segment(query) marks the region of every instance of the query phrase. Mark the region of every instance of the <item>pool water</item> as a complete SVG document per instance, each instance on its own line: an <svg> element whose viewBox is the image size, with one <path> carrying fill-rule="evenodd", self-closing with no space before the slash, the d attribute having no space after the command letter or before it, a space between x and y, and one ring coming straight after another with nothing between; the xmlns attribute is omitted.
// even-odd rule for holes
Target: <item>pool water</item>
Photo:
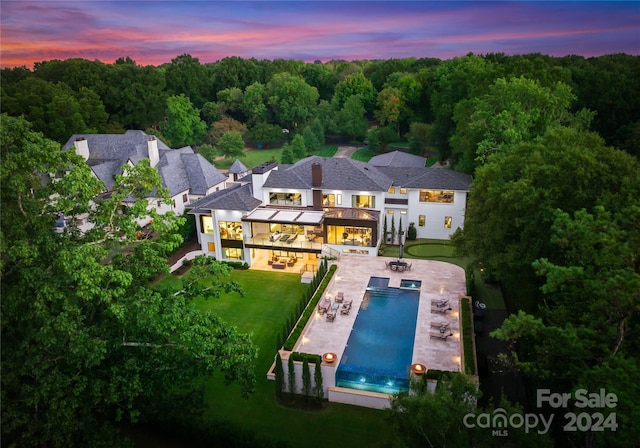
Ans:
<svg viewBox="0 0 640 448"><path fill-rule="evenodd" d="M336 372L336 386L392 394L409 388L409 372L412 359L419 300L419 290L387 287L388 279L372 277L364 297L340 363Z"/></svg>

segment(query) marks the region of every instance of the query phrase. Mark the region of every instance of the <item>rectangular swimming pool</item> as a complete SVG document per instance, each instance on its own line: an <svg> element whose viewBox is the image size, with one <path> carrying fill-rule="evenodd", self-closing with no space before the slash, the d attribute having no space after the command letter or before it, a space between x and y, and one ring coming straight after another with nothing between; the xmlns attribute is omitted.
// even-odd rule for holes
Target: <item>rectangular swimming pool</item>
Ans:
<svg viewBox="0 0 640 448"><path fill-rule="evenodd" d="M420 292L416 290L387 287L389 279L372 276L366 291L340 363L336 372L336 386L390 394L409 389L410 367L412 359Z"/></svg>

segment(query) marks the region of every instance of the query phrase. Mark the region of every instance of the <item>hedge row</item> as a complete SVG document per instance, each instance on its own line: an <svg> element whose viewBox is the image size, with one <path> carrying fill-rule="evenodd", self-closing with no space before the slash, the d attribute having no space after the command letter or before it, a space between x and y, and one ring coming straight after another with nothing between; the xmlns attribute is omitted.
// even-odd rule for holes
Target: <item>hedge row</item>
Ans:
<svg viewBox="0 0 640 448"><path fill-rule="evenodd" d="M301 317L298 321L296 326L287 339L284 344L284 349L290 351L292 350L296 342L300 336L307 322L315 310L317 304L323 295L337 268L337 265L333 265L329 268L328 272L318 287L315 293L307 305Z"/></svg>
<svg viewBox="0 0 640 448"><path fill-rule="evenodd" d="M319 355L315 354L311 354L299 352L294 352L289 356L295 361L304 362L305 358L309 364L321 363L323 358Z"/></svg>
<svg viewBox="0 0 640 448"><path fill-rule="evenodd" d="M461 311L461 321L463 336L462 340L464 352L464 372L470 375L475 375L474 349L473 344L472 316L471 315L471 298L462 298L460 303Z"/></svg>

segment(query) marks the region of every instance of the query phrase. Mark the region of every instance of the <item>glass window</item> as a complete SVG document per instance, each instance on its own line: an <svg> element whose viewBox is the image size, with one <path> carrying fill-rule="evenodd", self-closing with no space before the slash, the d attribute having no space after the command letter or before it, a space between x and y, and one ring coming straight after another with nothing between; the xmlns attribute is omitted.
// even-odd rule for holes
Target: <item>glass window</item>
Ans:
<svg viewBox="0 0 640 448"><path fill-rule="evenodd" d="M185 203L185 205L188 201L188 194L184 193L186 194L183 194L182 199L183 203Z"/></svg>
<svg viewBox="0 0 640 448"><path fill-rule="evenodd" d="M324 194L323 197L323 206L331 206L331 207L335 206L335 195L333 194Z"/></svg>
<svg viewBox="0 0 640 448"><path fill-rule="evenodd" d="M229 259L242 260L243 258L243 250L240 248L230 248L226 247L228 248L223 248L224 250L224 255L223 255L225 259Z"/></svg>
<svg viewBox="0 0 640 448"><path fill-rule="evenodd" d="M215 252L215 243L213 242L208 242L208 252Z"/></svg>
<svg viewBox="0 0 640 448"><path fill-rule="evenodd" d="M364 227L329 225L327 228L327 242L333 244L355 246L373 247L374 242L372 240L372 236L373 232L372 228Z"/></svg>
<svg viewBox="0 0 640 448"><path fill-rule="evenodd" d="M212 234L214 233L212 216L208 215L204 215L200 217L201 221L201 233L207 233Z"/></svg>
<svg viewBox="0 0 640 448"><path fill-rule="evenodd" d="M391 186L388 191L391 194L395 194L395 187Z"/></svg>
<svg viewBox="0 0 640 448"><path fill-rule="evenodd" d="M394 210L387 210L387 213L390 214L394 214Z"/></svg>
<svg viewBox="0 0 640 448"><path fill-rule="evenodd" d="M220 235L221 239L232 240L243 240L242 222L234 222L220 221L219 224Z"/></svg>
<svg viewBox="0 0 640 448"><path fill-rule="evenodd" d="M269 203L272 205L292 205L297 206L301 205L302 201L301 199L302 197L300 193L279 193L273 192L269 194Z"/></svg>
<svg viewBox="0 0 640 448"><path fill-rule="evenodd" d="M445 216L444 221L444 227L448 229L452 227L452 218L449 216Z"/></svg>
<svg viewBox="0 0 640 448"><path fill-rule="evenodd" d="M420 190L419 195L419 201L422 202L454 203L454 191L430 190Z"/></svg>
<svg viewBox="0 0 640 448"><path fill-rule="evenodd" d="M424 227L425 225L426 220L426 216L424 215L419 215L419 219L418 224L420 227Z"/></svg>
<svg viewBox="0 0 640 448"><path fill-rule="evenodd" d="M365 195L352 195L352 207L357 208L375 208L375 196Z"/></svg>
<svg viewBox="0 0 640 448"><path fill-rule="evenodd" d="M407 214L407 211L406 210L402 210L401 209L400 214L405 215Z"/></svg>
<svg viewBox="0 0 640 448"><path fill-rule="evenodd" d="M337 194L337 205L342 205L342 194Z"/></svg>
<svg viewBox="0 0 640 448"><path fill-rule="evenodd" d="M400 188L400 193L403 194L407 194L407 189L405 188Z"/></svg>

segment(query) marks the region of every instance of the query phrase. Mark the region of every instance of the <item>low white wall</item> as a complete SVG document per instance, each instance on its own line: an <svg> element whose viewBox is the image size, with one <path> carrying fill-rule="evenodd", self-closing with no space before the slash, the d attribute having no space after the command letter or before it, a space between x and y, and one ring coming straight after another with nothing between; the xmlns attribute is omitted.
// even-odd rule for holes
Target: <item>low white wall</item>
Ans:
<svg viewBox="0 0 640 448"><path fill-rule="evenodd" d="M321 363L322 381L324 393L324 398L328 398L329 389L335 387L335 372L337 365L335 364ZM284 350L280 350L280 354L282 361L282 365L284 373L284 392L292 392L289 390L288 373L289 372L288 363L290 352ZM294 368L296 380L295 383L295 393L302 394L302 389L303 383L302 378L303 362L298 361L294 361ZM315 363L309 363L312 390L315 386L315 381L314 377L315 373ZM267 374L267 379L271 380L275 380L275 360Z"/></svg>
<svg viewBox="0 0 640 448"><path fill-rule="evenodd" d="M372 392L361 391L338 387L330 387L327 395L329 402L335 402L378 409L390 408L390 395Z"/></svg>

